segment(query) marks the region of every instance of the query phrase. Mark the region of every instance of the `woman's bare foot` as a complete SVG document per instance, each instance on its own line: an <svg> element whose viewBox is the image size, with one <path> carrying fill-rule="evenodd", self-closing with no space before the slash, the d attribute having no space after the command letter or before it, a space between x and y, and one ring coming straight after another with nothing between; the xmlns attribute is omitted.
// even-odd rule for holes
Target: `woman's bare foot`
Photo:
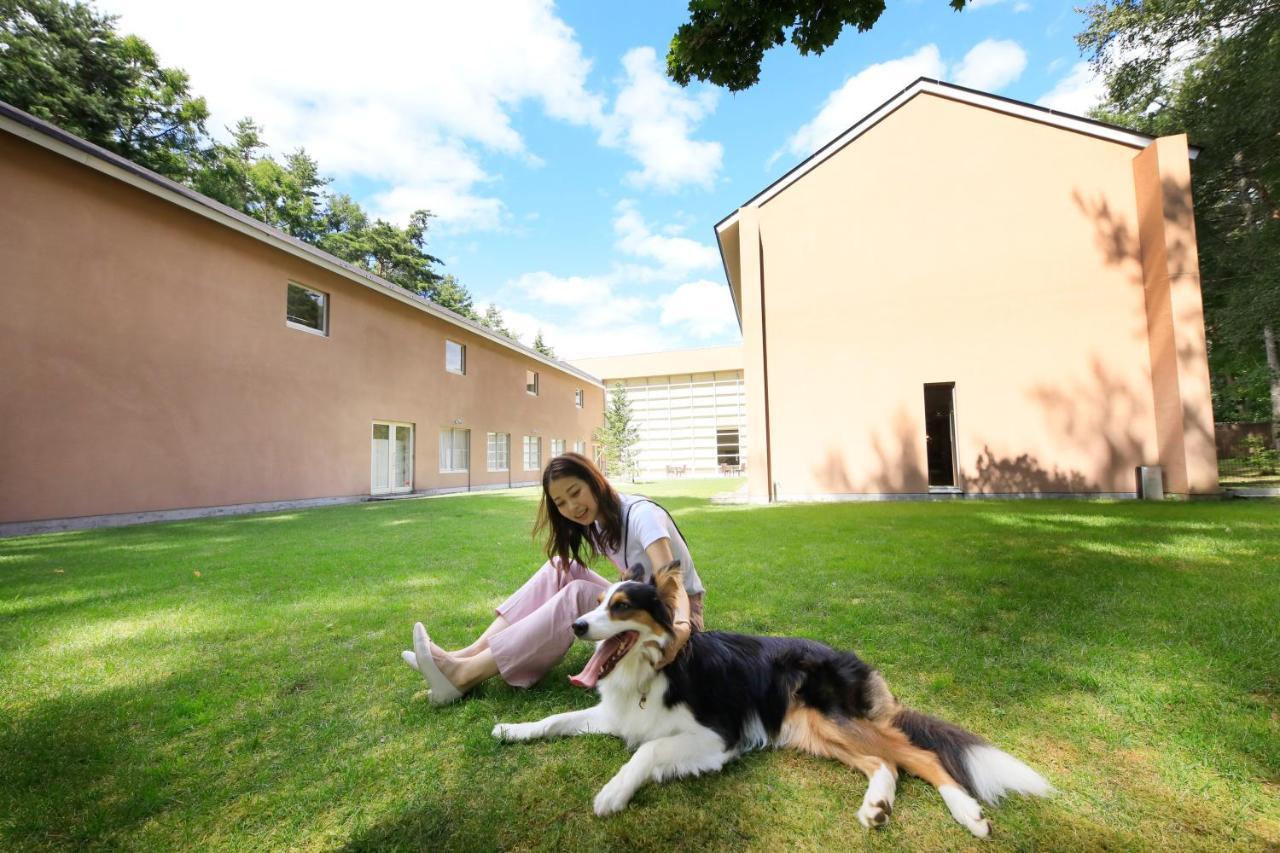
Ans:
<svg viewBox="0 0 1280 853"><path fill-rule="evenodd" d="M498 670L491 651L486 648L469 657L446 653L437 646L430 644L433 662L449 681L464 693L469 691L482 682L498 674Z"/></svg>

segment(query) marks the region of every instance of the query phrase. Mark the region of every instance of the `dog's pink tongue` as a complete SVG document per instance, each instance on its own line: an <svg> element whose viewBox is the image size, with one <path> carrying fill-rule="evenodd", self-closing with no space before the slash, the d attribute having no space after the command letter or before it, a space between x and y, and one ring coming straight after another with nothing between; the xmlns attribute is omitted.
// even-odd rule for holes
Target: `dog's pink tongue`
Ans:
<svg viewBox="0 0 1280 853"><path fill-rule="evenodd" d="M622 642L622 635L616 635L597 644L596 650L581 672L569 679L572 685L586 689L593 689L598 682L604 663Z"/></svg>

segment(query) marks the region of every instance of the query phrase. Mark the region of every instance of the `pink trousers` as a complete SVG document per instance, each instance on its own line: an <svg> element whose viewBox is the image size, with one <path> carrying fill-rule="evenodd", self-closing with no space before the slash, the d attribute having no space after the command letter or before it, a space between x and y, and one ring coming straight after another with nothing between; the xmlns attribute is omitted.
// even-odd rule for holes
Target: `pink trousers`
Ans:
<svg viewBox="0 0 1280 853"><path fill-rule="evenodd" d="M518 687L531 687L562 659L573 643L572 623L596 606L599 594L609 587L609 582L591 570L575 562L565 571L559 569L549 560L517 591L495 610L510 626L489 638L489 647L501 676L508 684Z"/></svg>

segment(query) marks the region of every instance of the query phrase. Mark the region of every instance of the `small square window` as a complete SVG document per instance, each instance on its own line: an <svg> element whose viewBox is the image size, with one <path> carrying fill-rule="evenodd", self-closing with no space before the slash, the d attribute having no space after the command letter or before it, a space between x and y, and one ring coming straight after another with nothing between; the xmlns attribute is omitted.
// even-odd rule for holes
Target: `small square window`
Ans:
<svg viewBox="0 0 1280 853"><path fill-rule="evenodd" d="M577 389L575 392L575 404L577 408L583 408L585 395L583 389Z"/></svg>
<svg viewBox="0 0 1280 853"><path fill-rule="evenodd" d="M455 374L466 375L466 346L460 343L446 339L445 346L445 366L447 371Z"/></svg>
<svg viewBox="0 0 1280 853"><path fill-rule="evenodd" d="M536 396L539 394L539 374L534 371L526 371L526 389L528 394Z"/></svg>
<svg viewBox="0 0 1280 853"><path fill-rule="evenodd" d="M328 324L328 295L289 281L287 292L286 323L290 327L327 336Z"/></svg>

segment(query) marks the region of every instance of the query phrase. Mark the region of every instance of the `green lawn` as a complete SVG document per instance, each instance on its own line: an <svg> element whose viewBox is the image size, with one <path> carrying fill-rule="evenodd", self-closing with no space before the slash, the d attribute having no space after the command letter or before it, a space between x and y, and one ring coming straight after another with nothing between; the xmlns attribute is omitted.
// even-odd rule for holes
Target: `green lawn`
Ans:
<svg viewBox="0 0 1280 853"><path fill-rule="evenodd" d="M131 849L850 849L1274 849L1280 842L1280 505L1273 502L1136 503L1042 502L886 503L762 508L712 505L706 497L739 484L723 480L646 486L672 510L691 542L706 584L708 625L737 631L808 636L854 650L883 670L901 701L972 728L1041 770L1060 791L1049 801L1013 800L991 810L994 838L980 843L951 820L935 791L904 777L890 827L870 835L855 821L866 780L836 764L785 752L748 755L718 775L645 788L623 814L601 821L591 814L591 798L627 757L622 744L605 736L503 746L488 734L496 721L525 721L594 702L565 681L589 655L583 644L537 688L522 692L494 682L457 706L430 707L421 680L398 660L417 618L447 647L469 641L489 620L494 606L541 562L530 532L536 503L533 491L449 497L0 540L0 849L109 848Z"/></svg>

